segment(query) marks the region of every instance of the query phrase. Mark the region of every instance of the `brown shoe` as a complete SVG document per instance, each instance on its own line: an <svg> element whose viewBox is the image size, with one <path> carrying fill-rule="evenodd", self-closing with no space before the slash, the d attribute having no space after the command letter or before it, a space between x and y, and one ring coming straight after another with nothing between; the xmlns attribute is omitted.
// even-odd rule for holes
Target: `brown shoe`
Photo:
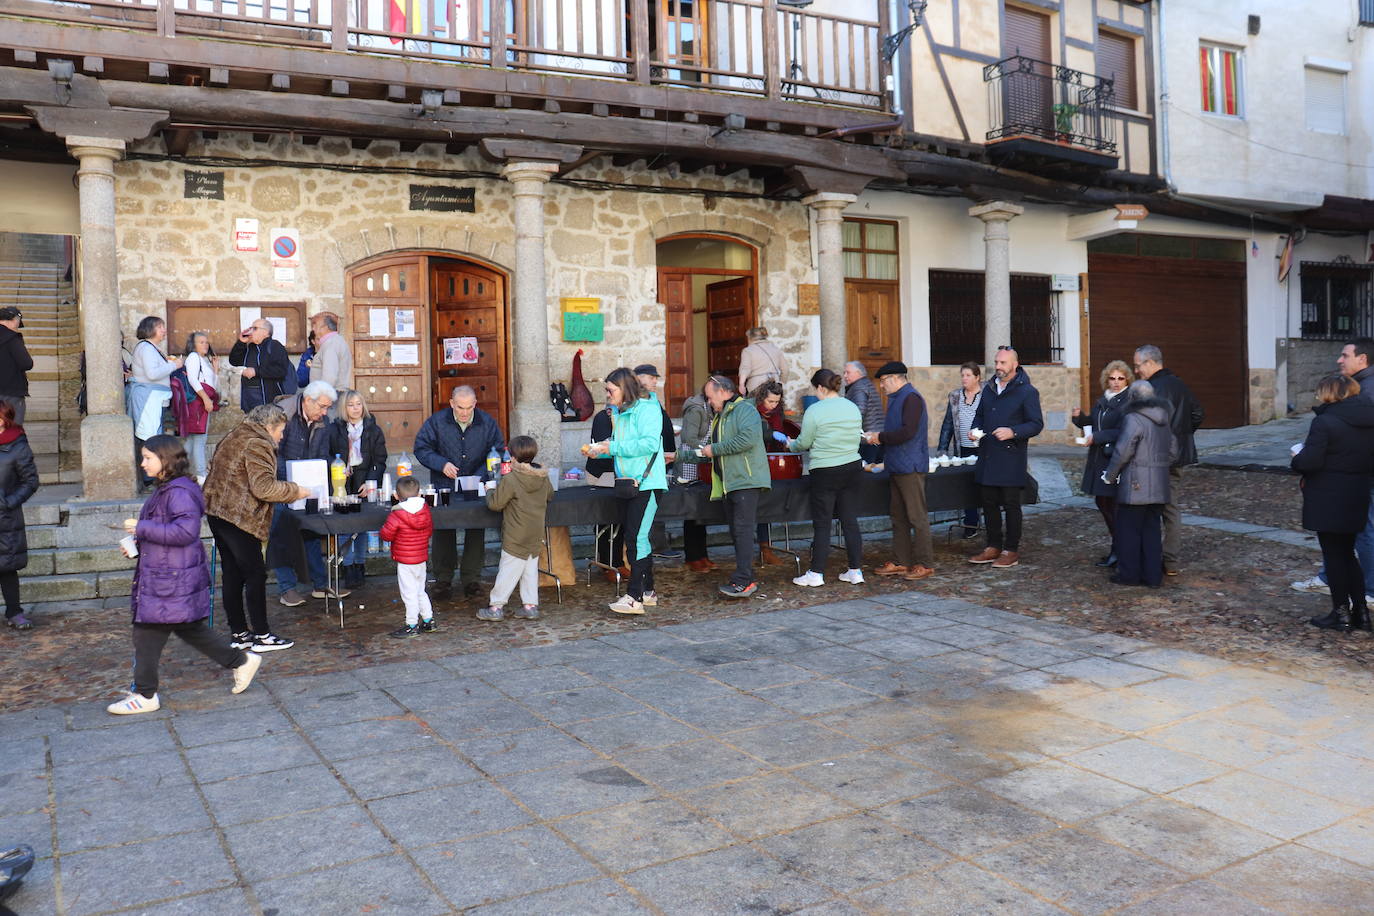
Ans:
<svg viewBox="0 0 1374 916"><path fill-rule="evenodd" d="M606 581L617 584L628 577L623 575L620 579L618 579L614 570L607 569L603 570L603 575Z"/></svg>
<svg viewBox="0 0 1374 916"><path fill-rule="evenodd" d="M770 545L765 544L761 546L760 553L760 565L775 565L782 564L784 561L780 555L772 549Z"/></svg>
<svg viewBox="0 0 1374 916"><path fill-rule="evenodd" d="M985 564L992 563L998 559L1002 552L997 548L991 547L987 547L980 553L969 558L968 562L974 564Z"/></svg>
<svg viewBox="0 0 1374 916"><path fill-rule="evenodd" d="M910 570L908 567L902 566L889 561L875 570L875 574L886 577L907 575Z"/></svg>
<svg viewBox="0 0 1374 916"><path fill-rule="evenodd" d="M934 575L934 569L916 563L903 577L905 580L912 581L920 580Z"/></svg>
<svg viewBox="0 0 1374 916"><path fill-rule="evenodd" d="M992 568L997 569L1004 569L1013 567L1018 565L1019 561L1019 553L1015 551L1002 550L998 556L992 564Z"/></svg>
<svg viewBox="0 0 1374 916"><path fill-rule="evenodd" d="M685 565L692 570L701 573L708 572L716 568L712 562L706 559L689 560Z"/></svg>

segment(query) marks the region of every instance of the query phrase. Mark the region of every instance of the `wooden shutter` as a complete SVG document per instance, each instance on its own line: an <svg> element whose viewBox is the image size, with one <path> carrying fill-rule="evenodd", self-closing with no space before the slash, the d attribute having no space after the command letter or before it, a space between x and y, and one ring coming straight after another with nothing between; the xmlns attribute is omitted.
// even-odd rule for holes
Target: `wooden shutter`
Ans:
<svg viewBox="0 0 1374 916"><path fill-rule="evenodd" d="M1305 73L1306 127L1310 130L1336 134L1345 134L1345 99L1346 73L1307 66Z"/></svg>
<svg viewBox="0 0 1374 916"><path fill-rule="evenodd" d="M1045 62L1053 62L1050 39L1050 20L1048 16L1013 7L1004 8L1003 57L1022 56Z"/></svg>
<svg viewBox="0 0 1374 916"><path fill-rule="evenodd" d="M1107 32L1099 32L1097 52L1097 76L1114 79L1116 106L1137 111L1138 103L1134 39Z"/></svg>

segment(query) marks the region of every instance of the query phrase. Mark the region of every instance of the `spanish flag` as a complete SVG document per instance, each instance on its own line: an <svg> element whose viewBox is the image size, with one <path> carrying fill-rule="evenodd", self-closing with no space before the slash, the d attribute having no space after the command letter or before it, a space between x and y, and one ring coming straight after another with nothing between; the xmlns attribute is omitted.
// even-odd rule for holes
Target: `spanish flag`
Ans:
<svg viewBox="0 0 1374 916"><path fill-rule="evenodd" d="M423 25L420 0L390 0L388 26L388 31L395 33L417 33L423 29ZM392 44L399 44L404 40L399 38L391 38Z"/></svg>
<svg viewBox="0 0 1374 916"><path fill-rule="evenodd" d="M1287 278L1291 269L1294 245L1294 234L1290 233L1280 257L1278 271L1278 282L1283 283Z"/></svg>

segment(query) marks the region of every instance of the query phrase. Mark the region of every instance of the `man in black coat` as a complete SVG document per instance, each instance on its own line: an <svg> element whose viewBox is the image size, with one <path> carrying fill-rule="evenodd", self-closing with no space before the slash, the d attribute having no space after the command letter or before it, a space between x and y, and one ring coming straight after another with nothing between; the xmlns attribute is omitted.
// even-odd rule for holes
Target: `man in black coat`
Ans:
<svg viewBox="0 0 1374 916"><path fill-rule="evenodd" d="M1164 366L1162 352L1157 346L1147 344L1136 348L1134 355L1134 368L1137 376L1151 383L1156 397L1166 400L1170 405L1170 424L1177 445L1178 455L1170 470L1170 502L1165 505L1163 516L1164 527L1163 550L1165 575L1178 576L1181 535L1180 513L1177 505L1182 466L1198 463L1193 433L1201 426L1205 416L1203 407L1182 379Z"/></svg>
<svg viewBox="0 0 1374 916"><path fill-rule="evenodd" d="M19 308L8 306L0 309L0 399L9 403L15 408L15 426L23 426L28 388L27 372L33 368L33 360L26 348L23 337L18 331L24 327Z"/></svg>
<svg viewBox="0 0 1374 916"><path fill-rule="evenodd" d="M988 539L987 548L968 559L971 564L990 564L995 569L1011 568L1019 564L1019 546L1022 530L1022 498L1028 475L1028 441L1043 431L1044 424L1038 392L1020 366L1017 352L1010 347L999 347L994 362L995 373L983 391L971 428L983 431L984 437L979 444L979 459L975 467L975 481L980 485ZM1003 510L1006 517L1005 534L1002 522Z"/></svg>
<svg viewBox="0 0 1374 916"><path fill-rule="evenodd" d="M429 470L432 483L437 489L453 489L460 476L484 476L486 458L493 448L499 454L505 451L505 441L498 423L492 416L476 407L476 393L469 385L454 387L449 408L438 411L425 421L415 439L414 448L416 459ZM457 558L456 531L435 528L431 544L431 561L437 583L431 596L438 601L451 597L452 579ZM478 528L465 530L460 578L466 598L482 595L481 575L485 549L485 529Z"/></svg>
<svg viewBox="0 0 1374 916"><path fill-rule="evenodd" d="M248 328L241 332L239 340L232 347L229 356L230 365L243 367L241 382L240 407L246 412L261 404L270 403L288 392L286 382L288 375L294 381L295 371L283 344L272 339L272 324L263 317L253 321Z"/></svg>

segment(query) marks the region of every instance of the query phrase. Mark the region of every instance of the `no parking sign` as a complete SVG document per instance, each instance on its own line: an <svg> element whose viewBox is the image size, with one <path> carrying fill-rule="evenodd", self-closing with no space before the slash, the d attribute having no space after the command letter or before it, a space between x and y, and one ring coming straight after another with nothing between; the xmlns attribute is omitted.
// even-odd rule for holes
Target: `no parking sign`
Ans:
<svg viewBox="0 0 1374 916"><path fill-rule="evenodd" d="M270 248L273 266L280 267L295 267L301 265L299 231L292 228L278 228L270 231Z"/></svg>

